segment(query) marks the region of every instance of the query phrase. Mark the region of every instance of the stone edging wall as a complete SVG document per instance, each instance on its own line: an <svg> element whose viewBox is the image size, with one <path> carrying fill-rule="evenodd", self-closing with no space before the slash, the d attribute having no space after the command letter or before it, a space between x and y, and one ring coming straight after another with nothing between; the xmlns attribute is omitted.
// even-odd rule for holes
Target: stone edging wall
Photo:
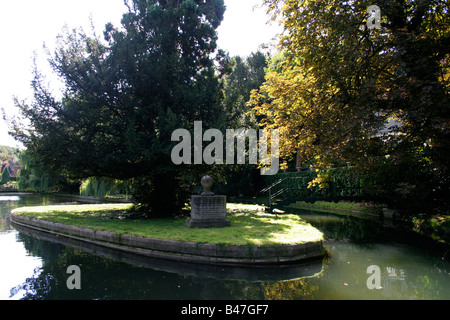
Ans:
<svg viewBox="0 0 450 320"><path fill-rule="evenodd" d="M322 257L324 251L322 241L293 245L265 246L243 246L212 244L154 239L86 228L62 224L28 217L11 213L11 221L21 226L94 244L122 251L156 258L188 262L203 263L217 265L276 265L301 261L314 258Z"/></svg>

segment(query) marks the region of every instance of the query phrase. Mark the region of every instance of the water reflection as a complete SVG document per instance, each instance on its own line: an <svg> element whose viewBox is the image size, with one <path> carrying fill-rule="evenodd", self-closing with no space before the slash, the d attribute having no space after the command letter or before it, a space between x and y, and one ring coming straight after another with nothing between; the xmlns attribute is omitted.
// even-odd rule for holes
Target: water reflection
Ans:
<svg viewBox="0 0 450 320"><path fill-rule="evenodd" d="M15 227L20 233L21 238L30 239L38 239L53 243L72 247L86 252L91 253L107 258L125 262L139 266L161 271L186 275L201 277L206 277L229 280L234 279L252 281L262 281L266 280L275 281L283 281L305 277L310 277L315 276L322 271L322 259L315 259L303 263L278 266L239 267L235 266L219 266L199 264L152 258L121 251L74 239L61 236L56 236L26 227L15 225ZM36 255L42 256L42 252L35 252ZM38 244L42 244L41 240Z"/></svg>
<svg viewBox="0 0 450 320"><path fill-rule="evenodd" d="M21 246L28 256L38 258L41 264L26 273L26 279L11 287L9 291L12 296L28 300L79 299L136 299L155 300L204 299L209 300L234 299L284 299L289 297L293 299L308 298L317 287L307 284L318 277L322 270L322 260L315 260L303 264L277 268L244 268L218 267L158 260L122 253L77 241L61 238L15 226L13 231L9 226L8 230L18 238L14 241ZM66 281L69 276L66 272L69 265L78 265L82 273L82 290L67 290ZM36 205L39 199L31 195L32 200L21 197L20 201L7 208L8 212L16 206ZM57 203L64 200L43 197L45 205ZM7 217L3 205L2 216Z"/></svg>
<svg viewBox="0 0 450 320"><path fill-rule="evenodd" d="M450 265L448 259L449 248L426 239L401 228L393 229L384 225L382 221L366 219L349 216L340 216L300 210L296 212L313 225L317 227L324 233L326 240L325 245L331 254L325 265L325 270L319 280L319 289L315 293L314 299L381 299L385 300L400 299L423 299L427 300L442 299L450 299ZM366 283L369 276L366 269L373 264L381 268L381 290L369 290Z"/></svg>
<svg viewBox="0 0 450 320"><path fill-rule="evenodd" d="M20 197L18 196L0 196L0 201L19 201L20 199Z"/></svg>
<svg viewBox="0 0 450 320"><path fill-rule="evenodd" d="M38 257L31 255L24 247L22 243L17 241L17 234L13 232L9 232L0 234L0 285L0 300L8 299L17 300L23 298L24 294L23 290L15 289L11 289L19 284L23 283L28 277L40 272L39 271L42 265L42 260Z"/></svg>
<svg viewBox="0 0 450 320"><path fill-rule="evenodd" d="M113 259L106 259L101 256L68 246L60 245L45 241L20 233L20 238L26 248L34 254L42 257L43 265L35 274L13 290L26 292L23 298L29 300L77 299L102 300L119 299L148 300L199 299L203 300L240 299L284 299L288 297L295 299L306 298L313 295L313 291L318 290L316 286L309 285L310 280L314 281L316 277L298 279L290 281L249 281L243 280L221 279L214 276L206 277L193 276L185 273L178 273L166 272L134 264L126 263ZM78 265L81 270L81 290L68 290L66 284L67 275L66 270L69 265ZM316 270L318 265L314 263L309 266Z"/></svg>
<svg viewBox="0 0 450 320"><path fill-rule="evenodd" d="M322 231L326 238L325 245L330 254L325 260L304 265L302 270L275 269L270 272L261 272L256 278L257 270L250 270L250 278L242 277L242 272L225 268L204 268L190 264L164 263L101 250L97 248L80 247L73 243L67 244L52 242L43 235L28 235L26 231L17 231L8 224L8 212L17 206L59 203L64 200L49 197L27 196L15 201L0 201L0 299L50 300L55 299L97 299L188 300L197 299L212 300L231 299L283 300L376 299L450 299L450 267L448 259L448 248L437 247L404 231L387 228L382 222L301 211L297 213ZM67 290L67 268L71 265L81 266L81 290ZM381 271L381 290L368 290L366 282L368 278L367 268L372 265L378 265ZM7 295L1 295L7 287ZM278 281L283 278L294 280Z"/></svg>

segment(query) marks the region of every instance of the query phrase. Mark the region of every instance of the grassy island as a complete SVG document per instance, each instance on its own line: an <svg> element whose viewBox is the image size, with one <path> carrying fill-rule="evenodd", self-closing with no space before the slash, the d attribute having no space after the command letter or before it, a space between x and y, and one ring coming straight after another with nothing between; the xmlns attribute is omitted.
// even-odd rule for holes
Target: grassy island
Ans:
<svg viewBox="0 0 450 320"><path fill-rule="evenodd" d="M233 204L227 204L228 218L231 222L231 228L191 229L186 226L186 218L172 219L167 218L146 220L126 218L132 204L96 204L94 205L70 205L27 207L15 209L12 213L16 215L22 215L32 218L86 228L136 236L165 240L186 241L200 243L231 245L254 245L258 246L291 245L315 242L323 240L323 234L296 215L284 214L279 216L264 212L261 207L251 205Z"/></svg>

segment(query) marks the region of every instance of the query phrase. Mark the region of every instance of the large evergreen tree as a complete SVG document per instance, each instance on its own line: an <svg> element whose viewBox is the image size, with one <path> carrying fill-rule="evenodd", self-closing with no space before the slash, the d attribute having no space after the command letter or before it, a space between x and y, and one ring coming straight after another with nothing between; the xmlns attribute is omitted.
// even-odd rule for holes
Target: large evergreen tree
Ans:
<svg viewBox="0 0 450 320"><path fill-rule="evenodd" d="M216 50L216 29L222 21L225 9L223 0L133 0L124 2L129 10L123 16L121 29L107 23L102 40L97 36L89 36L79 30L67 31L59 39L58 49L51 55L50 64L66 85L62 100L56 99L45 86L43 77L36 69L33 84L35 99L31 105L17 102L25 118L30 120L31 128L16 127L15 136L28 147L29 157L44 164L48 168L78 179L95 176L123 179L135 179L135 198L151 215L166 214L177 214L185 201L181 178L184 169L173 165L170 156L172 146L171 135L174 130L180 128L192 129L195 121L203 121L203 128L213 127L220 119L220 88L214 65L213 55Z"/></svg>
<svg viewBox="0 0 450 320"><path fill-rule="evenodd" d="M264 83L268 57L265 53L258 51L244 58L239 56L233 58L234 67L230 73L223 77L224 91L224 106L225 116L228 127L232 128L255 127L255 121L250 117L249 112L251 108L248 104L252 90L258 89Z"/></svg>

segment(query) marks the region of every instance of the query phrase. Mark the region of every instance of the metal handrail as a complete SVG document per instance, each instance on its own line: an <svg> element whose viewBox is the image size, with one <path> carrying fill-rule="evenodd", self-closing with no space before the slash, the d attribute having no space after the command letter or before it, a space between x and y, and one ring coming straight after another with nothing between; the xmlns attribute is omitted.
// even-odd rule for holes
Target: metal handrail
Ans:
<svg viewBox="0 0 450 320"><path fill-rule="evenodd" d="M268 198L269 202L267 206L272 207L272 203L275 198L281 196L279 195L286 194L280 199L283 201L289 197L293 197L295 190L300 190L303 188L298 187L296 183L290 183L292 182L296 182L292 180L305 179L305 177L284 177L286 178L281 178L273 183L273 184L260 191L260 193L264 193L268 192ZM355 187L347 187L341 191L340 196L332 192L333 195L330 194L328 197L335 199L339 199L341 197L347 197L343 193L348 190L360 190L361 187ZM274 191L273 189L280 184L286 181L287 179L288 183L284 185L279 190L278 188ZM320 197L320 195L317 195L313 197ZM355 192L350 192L353 194ZM332 191L332 187L330 190Z"/></svg>
<svg viewBox="0 0 450 320"><path fill-rule="evenodd" d="M280 189L280 190L273 194L272 195L272 199L279 195L283 194L287 189Z"/></svg>
<svg viewBox="0 0 450 320"><path fill-rule="evenodd" d="M259 192L264 193L269 192L268 198L269 202L268 204L270 208L272 205L272 200L276 197L282 194L286 191L288 190L288 188L284 188L277 191L273 194L272 193L272 189L283 182L289 178L283 178L273 183L273 184Z"/></svg>
<svg viewBox="0 0 450 320"><path fill-rule="evenodd" d="M260 191L262 193L264 193L272 189L274 188L272 187L274 187L281 183L287 179L289 178L283 178L281 179L280 179L274 183L270 186Z"/></svg>

